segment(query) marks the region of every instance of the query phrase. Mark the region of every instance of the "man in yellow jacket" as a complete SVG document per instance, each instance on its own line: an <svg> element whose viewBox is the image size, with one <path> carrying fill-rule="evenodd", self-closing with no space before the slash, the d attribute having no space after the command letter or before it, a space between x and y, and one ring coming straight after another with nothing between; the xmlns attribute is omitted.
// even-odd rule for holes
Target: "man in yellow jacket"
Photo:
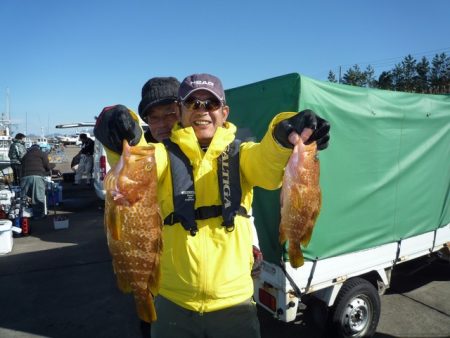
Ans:
<svg viewBox="0 0 450 338"><path fill-rule="evenodd" d="M254 304L251 300L253 292L253 284L250 272L253 264L252 245L252 226L245 212L251 209L253 187L257 186L271 190L281 187L283 171L292 150L292 142L301 136L309 142L316 141L320 150L327 147L329 136L329 124L311 111L296 113L282 113L274 117L261 143L247 142L234 144L236 127L227 120L229 112L221 82L217 77L207 74L194 74L185 78L179 87L178 98L182 121L173 127L169 143L155 144L158 180L158 198L165 225L163 229L163 252L161 260L162 274L159 293L154 301L159 319L152 325L152 337L260 337L259 325ZM127 138L132 145L143 143L141 136L126 131L120 135L111 132L95 134L106 147L117 153L121 152L120 139ZM96 129L114 126L114 109L110 109L100 116ZM176 172L186 179L181 182L192 180L191 190L188 185L181 187ZM187 169L174 163L183 158L187 158ZM110 160L114 162L118 159L118 154L110 154ZM237 156L239 164L231 164L231 159ZM237 149L238 153L233 155L230 148ZM238 179L231 179L237 171ZM134 125L129 130L136 130Z"/></svg>

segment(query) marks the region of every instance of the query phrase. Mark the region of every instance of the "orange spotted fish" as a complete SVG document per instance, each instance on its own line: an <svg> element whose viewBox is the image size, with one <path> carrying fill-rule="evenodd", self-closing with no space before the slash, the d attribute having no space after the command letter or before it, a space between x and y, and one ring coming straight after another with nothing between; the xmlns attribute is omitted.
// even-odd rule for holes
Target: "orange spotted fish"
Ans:
<svg viewBox="0 0 450 338"><path fill-rule="evenodd" d="M280 232L279 240L282 245L289 239L288 252L290 263L293 268L298 268L304 264L304 258L301 250L300 245L307 246L311 238L314 225L319 214L321 206L321 192L319 184L320 166L315 142L309 145L304 145L301 139L295 146L285 169L281 194L281 218L279 230Z"/></svg>
<svg viewBox="0 0 450 338"><path fill-rule="evenodd" d="M153 301L153 297L158 291L160 276L160 258L162 250L162 223L157 200L157 183L156 164L154 154L155 150L153 146L137 147L130 147L125 140L123 146L123 152L119 162L108 173L105 178L104 185L106 190L105 213L105 229L107 236L109 250L112 256L113 267L116 275L119 288L125 292L133 292L139 317L146 322L156 321L156 313Z"/></svg>

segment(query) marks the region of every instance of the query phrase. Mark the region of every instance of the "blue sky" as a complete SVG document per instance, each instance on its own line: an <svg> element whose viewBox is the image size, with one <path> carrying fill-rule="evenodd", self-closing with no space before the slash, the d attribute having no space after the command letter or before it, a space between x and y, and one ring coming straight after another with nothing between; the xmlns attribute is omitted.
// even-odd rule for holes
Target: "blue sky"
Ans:
<svg viewBox="0 0 450 338"><path fill-rule="evenodd" d="M53 134L55 124L83 121L92 121L104 106L120 103L137 110L142 85L150 78L156 76L174 76L181 80L190 73L209 72L221 78L226 89L293 72L299 73L319 80L326 80L329 69L337 73L340 65L345 69L357 63L364 68L371 63L377 72L391 68L410 53L418 59L425 55L429 60L437 53L445 52L450 56L450 0L405 0L301 1L235 0L219 1L189 0L163 1L139 0L0 0L0 7L0 113L9 109L12 120L17 123L15 131L40 134L42 129Z"/></svg>

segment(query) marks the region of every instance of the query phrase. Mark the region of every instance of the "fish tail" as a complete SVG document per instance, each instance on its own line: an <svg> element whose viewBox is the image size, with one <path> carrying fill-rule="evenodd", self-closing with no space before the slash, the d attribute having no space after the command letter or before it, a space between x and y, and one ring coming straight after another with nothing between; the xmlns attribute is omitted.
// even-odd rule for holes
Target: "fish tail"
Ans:
<svg viewBox="0 0 450 338"><path fill-rule="evenodd" d="M300 243L290 242L288 251L290 263L293 268L297 268L303 265L304 263L304 258L300 247Z"/></svg>
<svg viewBox="0 0 450 338"><path fill-rule="evenodd" d="M139 318L144 321L150 323L154 322L157 318L156 311L154 304L153 298L151 294L147 294L145 298L145 302L139 299L135 296L136 307L137 313Z"/></svg>

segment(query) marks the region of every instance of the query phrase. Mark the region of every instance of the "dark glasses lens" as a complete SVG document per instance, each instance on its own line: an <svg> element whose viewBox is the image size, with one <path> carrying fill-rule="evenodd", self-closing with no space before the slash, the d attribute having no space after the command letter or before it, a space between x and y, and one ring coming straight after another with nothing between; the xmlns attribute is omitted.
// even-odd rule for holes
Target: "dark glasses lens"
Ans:
<svg viewBox="0 0 450 338"><path fill-rule="evenodd" d="M205 100L201 100L194 98L189 98L184 101L183 100L183 105L189 110L193 111L198 110L203 107L206 111L214 111L218 109L222 106L222 102L217 99L218 98L213 98Z"/></svg>

